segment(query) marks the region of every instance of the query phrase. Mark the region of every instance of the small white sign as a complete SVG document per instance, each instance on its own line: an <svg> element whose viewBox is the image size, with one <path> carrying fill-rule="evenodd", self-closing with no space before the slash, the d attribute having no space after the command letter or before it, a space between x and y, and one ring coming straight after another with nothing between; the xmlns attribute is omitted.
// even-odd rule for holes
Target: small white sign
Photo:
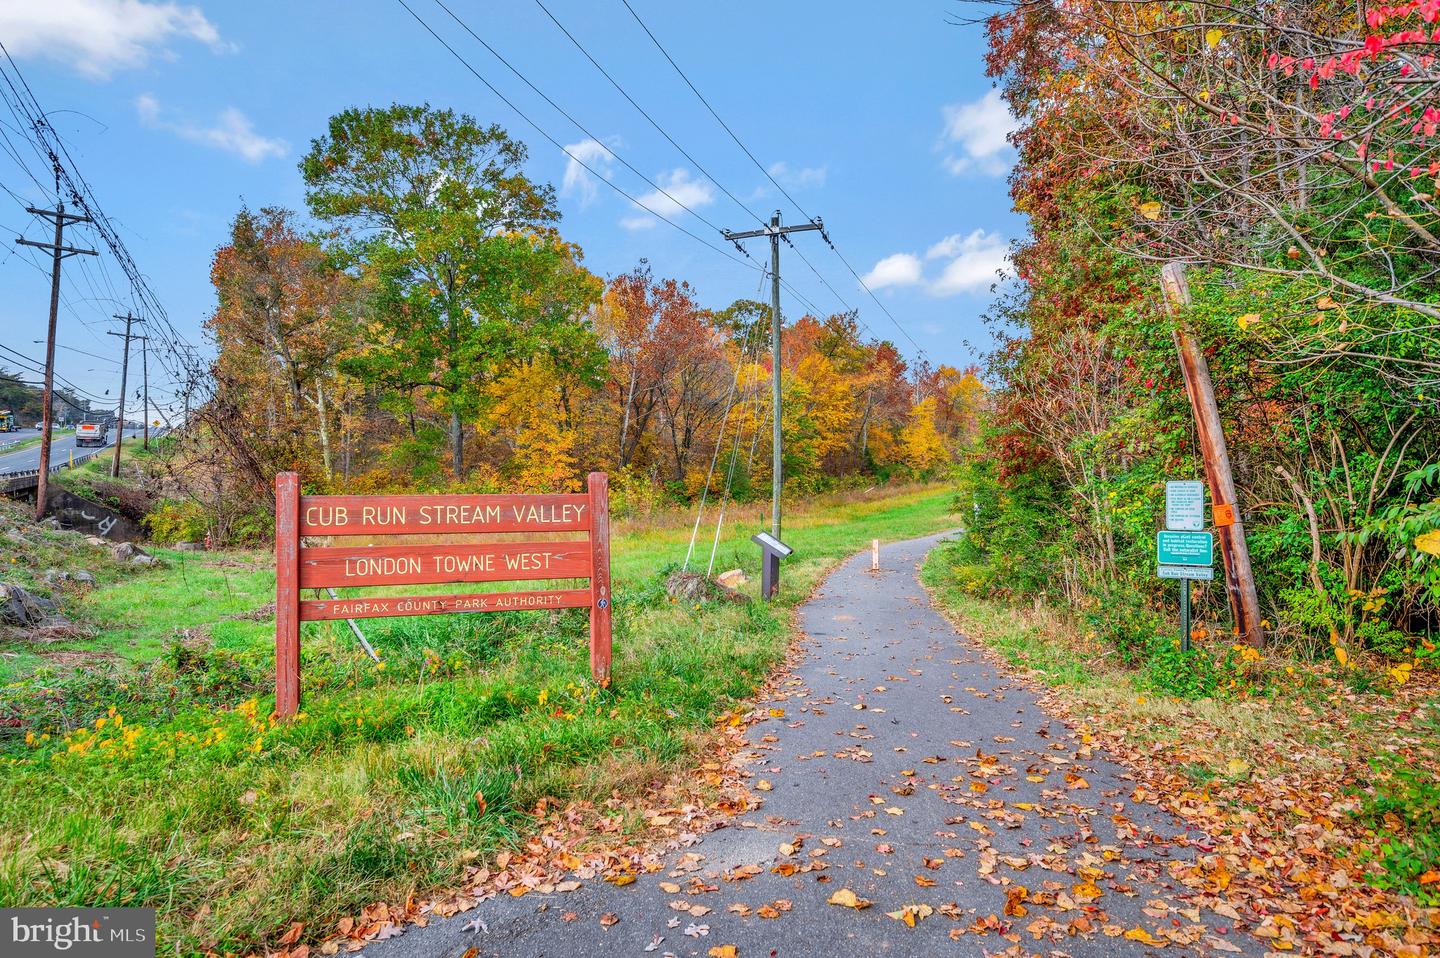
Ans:
<svg viewBox="0 0 1440 958"><path fill-rule="evenodd" d="M1194 566L1158 565L1158 577L1170 579L1211 580L1215 577L1213 566Z"/></svg>
<svg viewBox="0 0 1440 958"><path fill-rule="evenodd" d="M1166 481L1166 502L1165 525L1168 530L1185 531L1201 531L1204 527L1205 487L1202 481Z"/></svg>
<svg viewBox="0 0 1440 958"><path fill-rule="evenodd" d="M793 549L766 532L762 532L752 537L752 541L773 552L783 558L789 556L793 553Z"/></svg>

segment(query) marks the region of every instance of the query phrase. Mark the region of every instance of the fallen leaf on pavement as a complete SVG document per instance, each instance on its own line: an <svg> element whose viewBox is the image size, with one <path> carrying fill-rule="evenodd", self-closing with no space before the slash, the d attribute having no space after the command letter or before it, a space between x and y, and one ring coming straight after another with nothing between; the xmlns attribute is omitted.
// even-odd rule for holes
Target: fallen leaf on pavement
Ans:
<svg viewBox="0 0 1440 958"><path fill-rule="evenodd" d="M828 904L852 908L858 910L869 907L872 903L867 900L859 898L853 891L847 888L841 888L833 893L827 900Z"/></svg>

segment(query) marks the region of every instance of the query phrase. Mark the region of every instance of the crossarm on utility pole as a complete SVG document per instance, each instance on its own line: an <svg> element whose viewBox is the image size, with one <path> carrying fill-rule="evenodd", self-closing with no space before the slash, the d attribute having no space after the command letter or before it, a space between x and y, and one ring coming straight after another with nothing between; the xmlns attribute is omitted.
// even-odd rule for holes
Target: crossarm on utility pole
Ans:
<svg viewBox="0 0 1440 958"><path fill-rule="evenodd" d="M121 450L123 443L123 436L128 369L129 346L132 339L142 338L132 334L131 330L134 323L143 321L128 313L123 316L116 315L114 318L125 321L125 330L123 334L111 331L106 334L124 338L124 349L122 363L122 375L117 414L115 446L111 470L111 478L118 478L120 472Z"/></svg>
<svg viewBox="0 0 1440 958"><path fill-rule="evenodd" d="M43 243L17 237L16 244L52 250L52 284L47 334L43 384L41 436L36 493L35 521L43 519L47 508L48 492L48 475L51 456L51 436L53 425L53 394L54 360L60 291L61 265L63 259L73 255L98 255L96 251L64 245L64 229L68 225L93 221L89 216L65 212L63 202L59 200L59 170L57 166L56 175L57 207L52 211L27 206L27 212L50 219L54 224L54 243Z"/></svg>
<svg viewBox="0 0 1440 958"><path fill-rule="evenodd" d="M781 215L778 210L773 213L769 224L757 230L735 232L722 230L722 236L739 247L739 240L766 236L771 242L771 329L773 421L772 474L772 524L771 533L776 540L782 540L782 512L783 470L781 336L783 325L780 306L780 240L793 232L818 231L825 236L823 222L818 218L809 222L787 226L781 225ZM778 562L774 585L778 590Z"/></svg>

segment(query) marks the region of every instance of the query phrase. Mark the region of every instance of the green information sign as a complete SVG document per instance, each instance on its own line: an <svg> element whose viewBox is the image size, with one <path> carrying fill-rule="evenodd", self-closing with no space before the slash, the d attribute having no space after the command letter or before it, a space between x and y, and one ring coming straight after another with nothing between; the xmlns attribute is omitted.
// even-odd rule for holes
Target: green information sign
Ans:
<svg viewBox="0 0 1440 958"><path fill-rule="evenodd" d="M1213 537L1211 533L1165 530L1157 532L1157 561L1159 565L1182 566L1213 566Z"/></svg>

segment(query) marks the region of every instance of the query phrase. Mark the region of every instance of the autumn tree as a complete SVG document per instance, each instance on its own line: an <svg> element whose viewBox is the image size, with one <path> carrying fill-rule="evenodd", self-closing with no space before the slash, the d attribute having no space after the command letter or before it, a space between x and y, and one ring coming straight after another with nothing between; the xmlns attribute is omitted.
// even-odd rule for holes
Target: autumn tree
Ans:
<svg viewBox="0 0 1440 958"><path fill-rule="evenodd" d="M213 368L218 391L203 413L258 486L265 486L276 469L298 469L309 473L317 463L328 478L334 465L334 434L339 424L339 403L353 386L339 371L339 361L352 345L363 308L363 284L335 267L318 243L300 232L291 211L267 207L257 212L242 209L232 222L229 242L216 250L211 275L218 303L206 326L218 349Z"/></svg>
<svg viewBox="0 0 1440 958"><path fill-rule="evenodd" d="M373 281L376 305L365 335L370 345L352 365L369 383L407 398L433 401L447 416L451 466L455 478L464 475L466 425L481 415L489 384L512 367L547 351L567 354L588 377L599 370L599 358L584 315L599 296L600 283L580 265L580 249L559 237L553 190L524 176L525 147L496 125L482 126L466 115L422 105L354 108L332 117L326 134L316 139L301 165L310 209L318 219L336 225L335 245L349 265Z"/></svg>

